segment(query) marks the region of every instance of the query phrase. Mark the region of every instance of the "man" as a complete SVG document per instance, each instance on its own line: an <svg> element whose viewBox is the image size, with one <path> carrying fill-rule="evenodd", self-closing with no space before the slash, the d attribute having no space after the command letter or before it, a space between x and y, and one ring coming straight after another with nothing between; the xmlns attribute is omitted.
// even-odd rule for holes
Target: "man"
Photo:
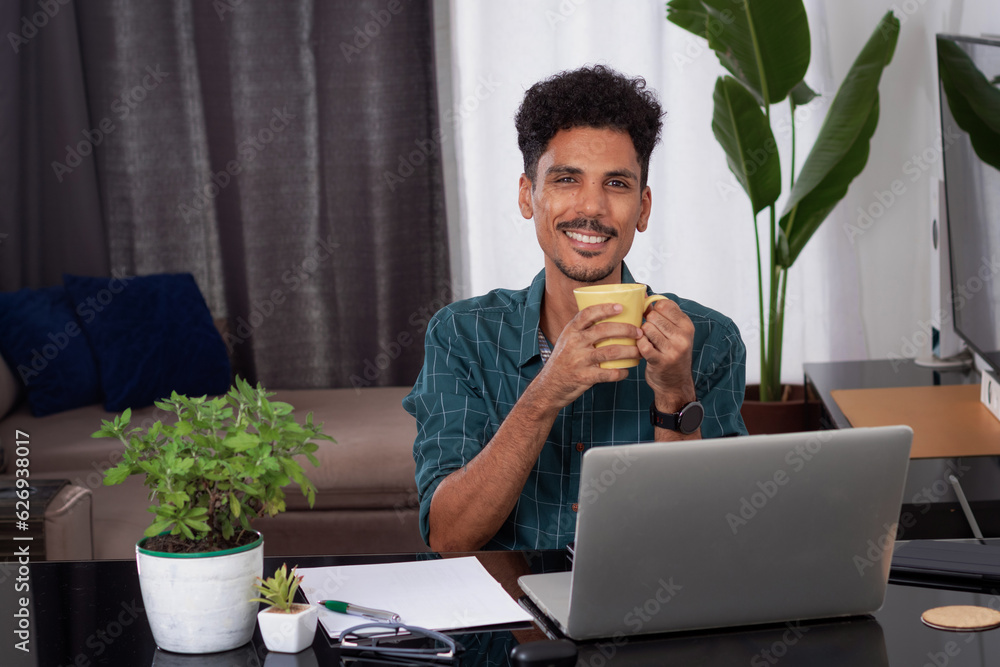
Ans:
<svg viewBox="0 0 1000 667"><path fill-rule="evenodd" d="M422 534L434 551L460 551L484 548L527 549L558 548L573 540L581 487L580 462L589 447L746 434L740 412L745 380L745 348L731 319L691 301L671 295L650 307L642 327L600 321L620 312L620 306L605 304L578 311L572 289L591 284L634 282L623 262L636 233L647 229L652 195L646 184L649 160L661 130L661 107L641 78L630 79L602 66L561 73L528 89L515 121L525 169L519 180L519 207L525 219L534 218L537 238L545 256L544 267L527 290L502 290L451 304L437 313L427 327L424 368L403 406L417 418L418 434L414 447ZM601 360L640 358L639 366L628 369L601 369ZM635 338L637 346L594 344L611 337Z"/></svg>

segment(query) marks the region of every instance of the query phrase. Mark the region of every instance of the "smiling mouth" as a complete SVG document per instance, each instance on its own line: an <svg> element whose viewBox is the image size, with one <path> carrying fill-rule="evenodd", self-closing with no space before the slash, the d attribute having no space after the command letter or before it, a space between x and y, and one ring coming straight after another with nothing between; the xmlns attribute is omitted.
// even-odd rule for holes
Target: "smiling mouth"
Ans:
<svg viewBox="0 0 1000 667"><path fill-rule="evenodd" d="M570 230L563 232L572 240L582 243L591 244L595 245L604 243L609 240L610 237L601 235L590 235Z"/></svg>

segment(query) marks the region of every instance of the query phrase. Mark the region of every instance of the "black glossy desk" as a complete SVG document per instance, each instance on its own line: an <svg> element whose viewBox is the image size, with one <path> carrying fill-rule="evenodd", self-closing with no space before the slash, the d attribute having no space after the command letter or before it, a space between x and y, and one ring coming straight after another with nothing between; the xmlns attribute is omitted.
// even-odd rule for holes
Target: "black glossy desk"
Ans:
<svg viewBox="0 0 1000 667"><path fill-rule="evenodd" d="M951 604L977 604L1000 608L1000 591L963 591L890 585L884 608L874 616L830 622L790 624L728 632L710 632L581 644L579 665L697 665L868 666L919 667L925 664L956 667L1000 664L1000 630L973 634L946 633L925 627L918 618L924 609ZM26 655L14 650L10 610L16 576L0 583L0 664L6 667L72 665L159 666L305 667L340 664L334 647L320 630L311 649L294 656L267 653L258 633L250 644L229 653L204 656L186 656L157 651L144 616L134 561L91 561L87 562L43 562L30 565L31 653ZM477 553L488 570L516 597L516 577L528 572L560 570L569 567L563 551ZM543 637L536 628L458 635L466 650L460 665L506 665L511 646ZM390 556L298 557L293 562L303 567L411 560L429 556L407 554ZM282 558L265 559L266 574L281 564Z"/></svg>
<svg viewBox="0 0 1000 667"><path fill-rule="evenodd" d="M947 476L953 474L959 479L983 533L988 537L1000 537L1000 456L931 459L915 459L910 462L901 515L901 528L897 539L938 539L971 538L972 533ZM824 428L850 428L850 424L830 394L833 390L966 384L979 384L979 375L975 372L939 372L917 366L912 360L878 360L803 364L808 399L822 403L821 422ZM955 423L956 436L960 438L961 424ZM942 414L940 419L947 419L948 415Z"/></svg>

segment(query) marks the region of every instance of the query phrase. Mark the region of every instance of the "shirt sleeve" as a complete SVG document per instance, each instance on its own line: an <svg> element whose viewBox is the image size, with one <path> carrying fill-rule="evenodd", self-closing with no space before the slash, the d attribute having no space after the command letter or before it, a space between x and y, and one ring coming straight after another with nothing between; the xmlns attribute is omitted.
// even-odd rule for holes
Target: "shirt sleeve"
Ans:
<svg viewBox="0 0 1000 667"><path fill-rule="evenodd" d="M745 392L745 377L746 349L736 325L729 318L713 327L703 351L710 363L702 375L698 394L705 411L705 417L702 426L702 438L708 438L747 435L747 430L740 413Z"/></svg>
<svg viewBox="0 0 1000 667"><path fill-rule="evenodd" d="M476 349L460 332L454 316L446 308L431 318L425 338L425 354L424 363L413 389L403 400L403 407L416 418L417 430L413 451L416 467L416 482L419 500L419 525L423 539L429 546L429 509L434 492L445 477L464 466L482 450L490 436L489 417L479 379L479 363L469 351Z"/></svg>

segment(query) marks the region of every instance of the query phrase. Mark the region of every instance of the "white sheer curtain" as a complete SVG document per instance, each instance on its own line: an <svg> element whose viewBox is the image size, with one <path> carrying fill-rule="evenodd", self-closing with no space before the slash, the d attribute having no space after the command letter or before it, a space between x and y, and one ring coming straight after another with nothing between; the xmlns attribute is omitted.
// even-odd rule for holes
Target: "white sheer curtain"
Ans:
<svg viewBox="0 0 1000 667"><path fill-rule="evenodd" d="M462 275L455 276L460 297L481 294L498 287L524 288L543 264L531 221L522 219L516 206L517 180L523 168L512 120L525 90L535 82L562 70L601 62L629 75L641 75L658 94L667 113L661 143L654 152L650 169L653 206L649 231L638 236L626 261L638 281L697 300L730 316L739 326L748 349L747 378L752 383L760 379L755 249L749 201L729 173L723 152L711 134L712 95L715 79L723 70L705 42L666 21L663 0L627 2L564 0L488 3L453 0L450 4L452 113L444 113L444 130L454 138L458 169L459 215L455 266L462 266ZM854 255L836 220L830 220L806 249L792 271L788 288L783 380L802 382L801 362L866 357L859 307L857 270ZM807 2L813 34L813 63L806 80L829 100L835 91L825 42L823 2ZM801 118L797 136L799 166L819 127L821 103ZM777 131L787 192L790 133ZM783 106L773 111L774 127L788 127L788 107ZM760 219L763 240L767 225L765 211Z"/></svg>

